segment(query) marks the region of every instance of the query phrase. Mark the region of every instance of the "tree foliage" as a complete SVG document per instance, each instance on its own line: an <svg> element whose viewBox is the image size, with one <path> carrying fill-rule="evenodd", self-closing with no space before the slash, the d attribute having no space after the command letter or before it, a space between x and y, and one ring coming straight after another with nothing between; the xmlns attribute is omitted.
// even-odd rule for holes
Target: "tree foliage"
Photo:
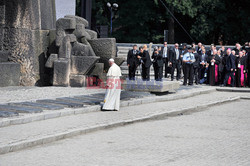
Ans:
<svg viewBox="0 0 250 166"><path fill-rule="evenodd" d="M168 8L173 7L175 16L181 23L196 42L200 41L206 44L214 43L233 44L237 41L242 43L249 40L250 34L250 15L248 7L250 4L248 0L236 0L238 1L230 0L162 0ZM106 5L107 2L113 3L115 2L119 4L119 8L113 19L113 37L116 37L118 42L152 42L156 43L163 42L163 31L168 27L167 25L170 15L159 0L146 0L148 1L140 0L93 0L93 16L92 14L93 23L92 27L100 25L110 25L110 13ZM175 41L178 42L193 42L175 21Z"/></svg>

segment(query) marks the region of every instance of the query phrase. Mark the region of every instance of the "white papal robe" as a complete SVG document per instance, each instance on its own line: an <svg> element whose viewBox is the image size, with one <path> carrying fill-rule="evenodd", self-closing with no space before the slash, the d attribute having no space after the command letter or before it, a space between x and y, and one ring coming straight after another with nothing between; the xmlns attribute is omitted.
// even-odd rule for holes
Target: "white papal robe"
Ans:
<svg viewBox="0 0 250 166"><path fill-rule="evenodd" d="M120 102L121 86L121 82L120 77L122 76L120 67L114 63L113 64L109 69L107 75L107 87L105 95L104 103L103 108L103 110L116 110L118 111L120 106Z"/></svg>

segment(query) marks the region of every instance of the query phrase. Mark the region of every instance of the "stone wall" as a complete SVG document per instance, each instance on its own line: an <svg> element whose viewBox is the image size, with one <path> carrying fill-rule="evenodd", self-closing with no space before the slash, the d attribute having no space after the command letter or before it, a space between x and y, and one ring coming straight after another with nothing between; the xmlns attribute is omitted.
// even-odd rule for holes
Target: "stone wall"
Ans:
<svg viewBox="0 0 250 166"><path fill-rule="evenodd" d="M0 0L0 50L6 51L10 51L11 55L10 56L9 61L19 63L21 67L20 85L28 86L32 86L38 84L42 84L41 81L45 79L43 77L45 72L44 66L45 60L47 57L48 48L49 48L54 39L51 38L50 31L55 28L55 4L54 0Z"/></svg>

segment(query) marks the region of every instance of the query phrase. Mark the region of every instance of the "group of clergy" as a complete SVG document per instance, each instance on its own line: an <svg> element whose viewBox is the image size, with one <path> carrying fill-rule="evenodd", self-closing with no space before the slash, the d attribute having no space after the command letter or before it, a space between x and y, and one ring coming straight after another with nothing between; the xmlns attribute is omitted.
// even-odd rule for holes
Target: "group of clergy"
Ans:
<svg viewBox="0 0 250 166"><path fill-rule="evenodd" d="M166 79L170 73L172 82L174 79L175 70L177 71L176 79L177 81L181 78L182 72L184 76L183 85L203 84L226 86L246 87L246 86L250 87L250 81L247 79L250 78L250 43L247 42L243 47L238 43L236 43L235 48L231 49L232 48L225 49L225 47L223 46L216 48L215 44L211 44L210 48L206 50L205 46L199 42L197 47L194 42L189 48L185 42L179 49L179 45L177 42L173 47L169 47L165 41L163 47L155 47L152 53L151 58L147 48L147 44L137 50L137 45L134 45L132 49L128 52L127 59L127 63L129 70L129 80L135 80L136 70L140 66L142 79L145 81L150 81L150 68L153 64L155 80L158 81L162 81L163 76L163 72Z"/></svg>

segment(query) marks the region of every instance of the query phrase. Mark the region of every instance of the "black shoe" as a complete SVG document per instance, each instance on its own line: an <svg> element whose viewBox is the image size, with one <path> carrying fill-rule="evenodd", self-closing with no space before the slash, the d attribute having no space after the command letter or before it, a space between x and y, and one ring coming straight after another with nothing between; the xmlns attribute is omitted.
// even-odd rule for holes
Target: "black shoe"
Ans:
<svg viewBox="0 0 250 166"><path fill-rule="evenodd" d="M183 86L187 86L187 84L183 84Z"/></svg>

